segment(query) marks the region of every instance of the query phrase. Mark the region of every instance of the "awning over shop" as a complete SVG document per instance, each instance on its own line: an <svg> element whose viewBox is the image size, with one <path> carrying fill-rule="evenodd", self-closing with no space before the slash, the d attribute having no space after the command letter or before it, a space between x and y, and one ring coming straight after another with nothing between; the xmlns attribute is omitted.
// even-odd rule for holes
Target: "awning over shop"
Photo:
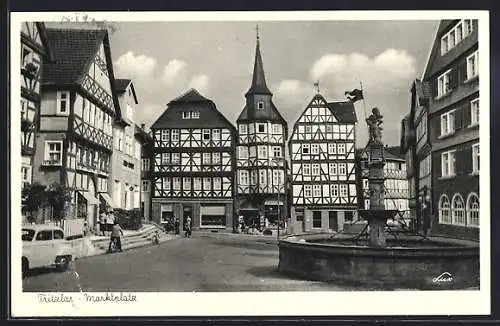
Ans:
<svg viewBox="0 0 500 326"><path fill-rule="evenodd" d="M282 201L272 200L268 200L264 202L264 205L269 206L278 206L278 205L282 206L283 204L283 202Z"/></svg>
<svg viewBox="0 0 500 326"><path fill-rule="evenodd" d="M92 205L96 205L100 204L100 201L96 198L91 195L87 192L83 191L78 191L87 201L88 204Z"/></svg>
<svg viewBox="0 0 500 326"><path fill-rule="evenodd" d="M108 193L99 193L102 198L103 198L107 205L111 207L112 208L116 208L116 206Z"/></svg>

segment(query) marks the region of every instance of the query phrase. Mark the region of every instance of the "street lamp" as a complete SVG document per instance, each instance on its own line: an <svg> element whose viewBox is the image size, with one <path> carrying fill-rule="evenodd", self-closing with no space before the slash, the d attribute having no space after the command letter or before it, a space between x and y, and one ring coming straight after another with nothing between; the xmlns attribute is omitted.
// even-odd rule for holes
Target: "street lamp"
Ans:
<svg viewBox="0 0 500 326"><path fill-rule="evenodd" d="M277 198L277 202L278 206L277 210L278 214L277 233L277 240L279 244L280 230L281 215L280 204L280 185L278 181ZM280 166L280 162L284 162L284 157L278 156L276 156L272 158L272 161L278 165L278 167ZM279 174L279 178L277 179L281 179L281 174ZM283 184L284 185L285 185L284 181Z"/></svg>

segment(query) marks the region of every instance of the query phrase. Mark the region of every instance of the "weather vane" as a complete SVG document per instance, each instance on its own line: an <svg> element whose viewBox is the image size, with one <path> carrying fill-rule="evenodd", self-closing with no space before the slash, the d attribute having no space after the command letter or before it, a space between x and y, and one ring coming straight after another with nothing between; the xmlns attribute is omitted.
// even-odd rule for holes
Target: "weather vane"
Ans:
<svg viewBox="0 0 500 326"><path fill-rule="evenodd" d="M317 81L313 84L316 89L317 93L320 93L319 80Z"/></svg>

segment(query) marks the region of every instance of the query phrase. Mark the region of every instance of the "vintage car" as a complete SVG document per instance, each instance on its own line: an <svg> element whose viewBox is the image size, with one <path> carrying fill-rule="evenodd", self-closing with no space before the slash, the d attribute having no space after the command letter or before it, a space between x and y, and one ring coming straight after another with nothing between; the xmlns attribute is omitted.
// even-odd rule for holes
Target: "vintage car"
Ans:
<svg viewBox="0 0 500 326"><path fill-rule="evenodd" d="M22 266L23 278L30 269L45 267L55 267L60 271L65 271L68 267L73 257L71 245L68 240L65 239L64 232L60 227L48 225L30 225L22 227Z"/></svg>

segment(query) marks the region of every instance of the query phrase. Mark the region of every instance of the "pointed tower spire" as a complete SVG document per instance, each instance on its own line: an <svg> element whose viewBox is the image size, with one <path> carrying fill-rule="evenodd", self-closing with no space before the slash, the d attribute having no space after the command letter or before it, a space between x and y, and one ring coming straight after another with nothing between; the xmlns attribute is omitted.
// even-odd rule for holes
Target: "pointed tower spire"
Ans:
<svg viewBox="0 0 500 326"><path fill-rule="evenodd" d="M250 88L245 95L258 94L264 94L273 95L268 88L265 80L265 76L264 72L262 59L260 51L260 45L259 28L257 24L256 29L256 50L254 66L252 83Z"/></svg>

